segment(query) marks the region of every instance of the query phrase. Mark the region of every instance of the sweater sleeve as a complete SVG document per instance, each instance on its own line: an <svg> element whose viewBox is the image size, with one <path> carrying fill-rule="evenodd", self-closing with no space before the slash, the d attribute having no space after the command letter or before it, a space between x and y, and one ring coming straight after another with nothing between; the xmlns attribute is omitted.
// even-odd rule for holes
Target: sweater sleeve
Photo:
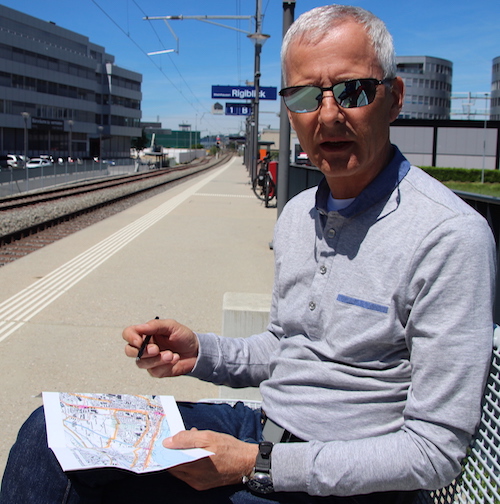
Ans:
<svg viewBox="0 0 500 504"><path fill-rule="evenodd" d="M272 465L274 485L277 491L302 491L314 495L351 495L393 490L436 489L449 484L460 472L460 464L480 418L480 404L491 358L493 329L492 316L495 270L495 250L491 233L485 221L473 215L463 215L449 220L428 234L412 259L412 264L404 280L408 284L406 334L412 372L402 427L394 432L371 438L276 445L273 451Z"/></svg>
<svg viewBox="0 0 500 504"><path fill-rule="evenodd" d="M235 338L223 337L210 333L198 333L200 348L198 359L194 369L190 375L215 384L229 386L234 388L251 386L256 387L269 376L269 357L276 349L278 345L278 340L272 332L268 331L246 338Z"/></svg>

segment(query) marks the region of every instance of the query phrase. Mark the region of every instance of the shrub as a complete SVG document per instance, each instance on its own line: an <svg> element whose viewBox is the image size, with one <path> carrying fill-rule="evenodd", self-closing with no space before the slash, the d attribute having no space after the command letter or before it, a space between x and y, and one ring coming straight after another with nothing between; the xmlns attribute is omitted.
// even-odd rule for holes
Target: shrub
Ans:
<svg viewBox="0 0 500 504"><path fill-rule="evenodd" d="M451 181L458 182L481 182L481 178L482 170L478 169L450 168L428 167L420 167L426 172L441 182L447 182ZM500 183L500 171L487 169L489 170L484 170L484 182L493 183Z"/></svg>

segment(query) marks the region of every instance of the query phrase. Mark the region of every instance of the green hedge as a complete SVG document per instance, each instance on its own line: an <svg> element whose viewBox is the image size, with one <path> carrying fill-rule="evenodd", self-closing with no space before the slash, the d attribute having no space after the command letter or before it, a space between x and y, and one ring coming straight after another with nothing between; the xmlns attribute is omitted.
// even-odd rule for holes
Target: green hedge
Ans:
<svg viewBox="0 0 500 504"><path fill-rule="evenodd" d="M478 169L449 168L429 167L422 167L422 169L438 180L442 182L452 181L457 182L481 182L481 176L482 170ZM500 171L488 169L484 171L484 182L491 183L500 183Z"/></svg>

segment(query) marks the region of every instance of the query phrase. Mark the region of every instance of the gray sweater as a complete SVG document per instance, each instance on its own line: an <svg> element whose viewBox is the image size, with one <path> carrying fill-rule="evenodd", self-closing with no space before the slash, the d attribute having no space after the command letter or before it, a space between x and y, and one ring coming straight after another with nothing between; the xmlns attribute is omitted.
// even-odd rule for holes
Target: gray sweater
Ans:
<svg viewBox="0 0 500 504"><path fill-rule="evenodd" d="M274 484L276 491L302 491L314 495L353 495L387 490L434 489L448 484L460 471L460 463L479 419L481 398L492 349L492 306L494 291L495 250L493 237L485 220L444 186L408 162L395 147L394 159L348 208L332 213L325 209L329 191L326 181L292 199L280 215L274 234L275 280L269 328L265 333L241 339L222 338L213 334L199 334L200 355L192 375L211 382L237 387L260 384L264 409L269 417L309 443L275 444L271 461Z"/></svg>

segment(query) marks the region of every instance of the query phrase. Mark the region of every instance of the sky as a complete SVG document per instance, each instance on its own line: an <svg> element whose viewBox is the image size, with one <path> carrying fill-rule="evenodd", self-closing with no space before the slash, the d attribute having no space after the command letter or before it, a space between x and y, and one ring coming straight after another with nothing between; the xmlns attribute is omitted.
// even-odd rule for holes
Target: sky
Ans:
<svg viewBox="0 0 500 504"><path fill-rule="evenodd" d="M6 6L86 36L95 44L102 46L114 57L116 65L142 74L142 121L147 122L161 122L164 128L179 129L179 124L188 124L202 134L222 135L244 133L245 116L212 115L213 104L218 101L211 98L212 85L243 86L254 79L254 45L247 35L255 32L256 0L0 0ZM490 93L492 59L500 55L500 0L359 0L343 3L367 8L383 20L393 35L397 56L431 56L453 61L453 93ZM260 67L261 71L260 86L281 88L279 54L283 28L283 0L261 0L263 17L262 32L271 36L262 47ZM279 128L279 101L260 100L260 127ZM245 19L213 20L234 29L190 19L169 21L169 27L162 20L148 21L145 16L245 16ZM295 17L308 10L329 2L319 0L296 0ZM178 52L148 56L148 52L172 49ZM485 104L478 101L474 106L484 110Z"/></svg>

